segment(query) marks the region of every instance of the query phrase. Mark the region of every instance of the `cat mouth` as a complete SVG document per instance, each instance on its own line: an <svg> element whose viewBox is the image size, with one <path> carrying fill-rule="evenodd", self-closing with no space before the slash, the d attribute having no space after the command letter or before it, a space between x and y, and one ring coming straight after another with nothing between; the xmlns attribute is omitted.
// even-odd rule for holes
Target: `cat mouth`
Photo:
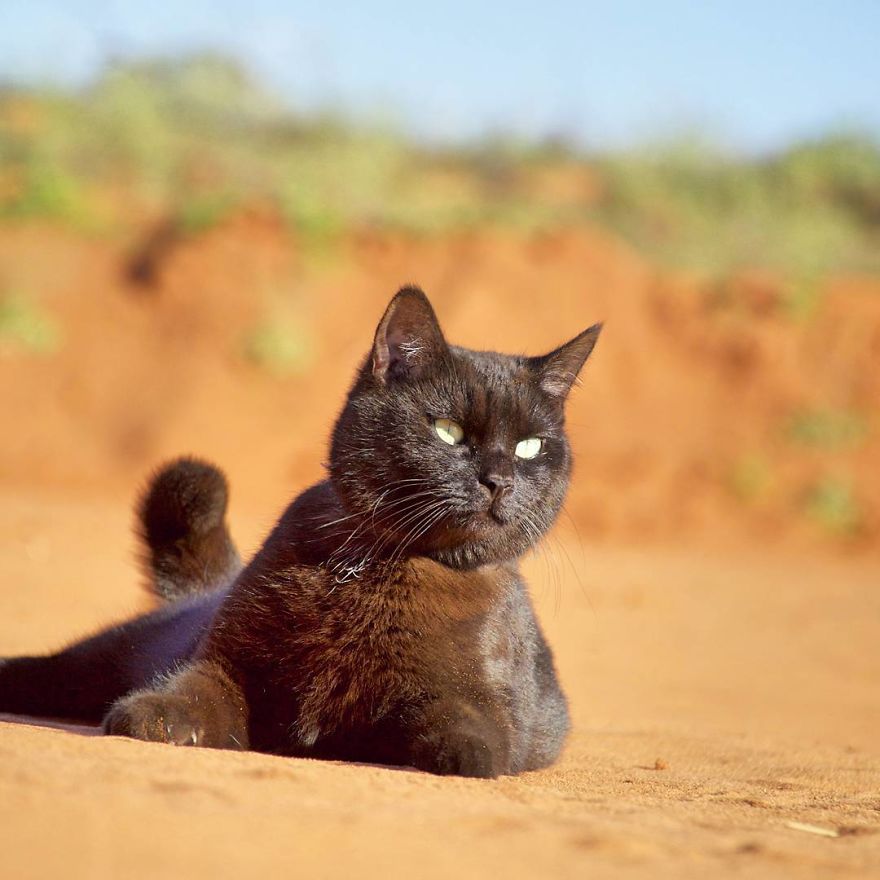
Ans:
<svg viewBox="0 0 880 880"><path fill-rule="evenodd" d="M511 511L505 509L504 505L500 503L496 501L477 511L475 515L475 519L482 524L490 527L505 526L509 525L513 518Z"/></svg>

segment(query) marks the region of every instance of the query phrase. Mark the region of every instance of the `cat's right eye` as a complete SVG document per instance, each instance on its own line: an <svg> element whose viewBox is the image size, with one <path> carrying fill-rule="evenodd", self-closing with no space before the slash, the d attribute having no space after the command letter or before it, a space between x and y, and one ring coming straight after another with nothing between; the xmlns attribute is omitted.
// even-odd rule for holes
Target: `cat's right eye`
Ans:
<svg viewBox="0 0 880 880"><path fill-rule="evenodd" d="M452 446L456 445L462 442L464 435L462 427L453 421L443 418L439 418L434 421L433 426L436 433L441 440L445 443Z"/></svg>

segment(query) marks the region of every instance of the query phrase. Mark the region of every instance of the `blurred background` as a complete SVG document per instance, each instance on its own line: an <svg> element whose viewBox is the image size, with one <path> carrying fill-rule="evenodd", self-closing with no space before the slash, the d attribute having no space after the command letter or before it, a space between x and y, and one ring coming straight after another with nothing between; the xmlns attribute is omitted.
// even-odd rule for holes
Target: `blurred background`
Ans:
<svg viewBox="0 0 880 880"><path fill-rule="evenodd" d="M633 877L874 876L880 855L877 742L880 717L880 5L875 0L694 2L307 2L271 0L3 0L0 33L0 655L43 652L148 606L134 566L131 502L153 468L168 457L192 452L220 463L232 481L231 529L247 557L294 495L321 477L329 430L390 296L405 282L423 285L453 343L539 355L602 319L606 328L567 407L576 471L559 528L524 565L571 708L574 732L557 767L483 787L372 768L137 745L0 722L0 844L8 877L251 876L336 876L573 877L608 864Z"/></svg>
<svg viewBox="0 0 880 880"><path fill-rule="evenodd" d="M430 9L400 2L323 4L261 0L202 3L7 2L0 42L0 392L5 425L0 434L0 479L7 491L127 497L161 459L186 451L213 458L228 471L240 503L271 511L320 474L328 430L386 302L401 283L417 282L428 292L452 341L532 354L548 350L599 319L607 328L569 410L577 467L568 509L582 539L595 541L762 543L852 553L880 548L880 52L880 8L874 2L739 4L643 3L444 4Z"/></svg>

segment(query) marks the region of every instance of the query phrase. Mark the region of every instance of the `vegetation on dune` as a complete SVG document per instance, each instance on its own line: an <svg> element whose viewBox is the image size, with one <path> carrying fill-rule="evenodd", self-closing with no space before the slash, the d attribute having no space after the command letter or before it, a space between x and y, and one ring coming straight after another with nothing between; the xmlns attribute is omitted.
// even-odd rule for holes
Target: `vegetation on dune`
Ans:
<svg viewBox="0 0 880 880"><path fill-rule="evenodd" d="M601 160L600 167L607 185L602 212L617 228L661 259L718 271L743 266L768 266L787 270L807 279L838 268L880 271L880 146L868 138L832 135L816 142L798 145L776 156L751 160L737 159L705 145L688 141Z"/></svg>
<svg viewBox="0 0 880 880"><path fill-rule="evenodd" d="M836 269L880 270L880 145L866 137L832 136L766 158L738 158L693 139L607 155L590 155L557 143L525 145L497 138L453 149L428 149L391 130L321 114L304 115L291 110L227 58L205 55L112 64L92 86L76 93L8 86L0 92L0 217L10 220L39 216L96 230L115 228L154 215L175 217L181 229L198 233L243 203L271 204L303 234L324 240L348 228L369 225L430 233L488 223L528 229L599 223L619 231L654 258L712 272L747 265L779 268L806 285L817 275Z"/></svg>
<svg viewBox="0 0 880 880"><path fill-rule="evenodd" d="M6 353L22 352L32 354L50 354L58 348L60 334L56 324L29 298L9 293L0 295L0 356Z"/></svg>
<svg viewBox="0 0 880 880"><path fill-rule="evenodd" d="M281 377L303 372L311 366L314 358L314 346L311 337L292 315L274 314L267 316L246 334L243 344L244 355L250 362L276 376Z"/></svg>
<svg viewBox="0 0 880 880"><path fill-rule="evenodd" d="M800 445L830 451L854 447L860 444L868 435L868 425L865 416L858 412L827 409L809 409L799 411L792 416L787 427L788 436L791 441Z"/></svg>
<svg viewBox="0 0 880 880"><path fill-rule="evenodd" d="M834 474L825 477L814 484L807 493L804 499L804 506L807 513L815 522L828 531L843 537L856 535L861 525L862 515L850 479L843 475Z"/></svg>

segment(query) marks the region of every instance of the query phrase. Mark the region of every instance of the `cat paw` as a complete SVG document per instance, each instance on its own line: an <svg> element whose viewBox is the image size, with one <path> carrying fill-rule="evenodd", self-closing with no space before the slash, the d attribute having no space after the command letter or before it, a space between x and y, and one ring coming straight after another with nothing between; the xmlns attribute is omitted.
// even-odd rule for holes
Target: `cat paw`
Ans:
<svg viewBox="0 0 880 880"><path fill-rule="evenodd" d="M190 712L185 700L177 696L151 693L142 693L123 698L115 703L104 718L103 726L105 734L123 736L148 741L161 742L182 746L208 745L204 725Z"/></svg>
<svg viewBox="0 0 880 880"><path fill-rule="evenodd" d="M456 731L426 736L420 743L415 756L415 767L437 774L489 779L498 777L502 772L495 755L486 741L476 734L463 731Z"/></svg>

